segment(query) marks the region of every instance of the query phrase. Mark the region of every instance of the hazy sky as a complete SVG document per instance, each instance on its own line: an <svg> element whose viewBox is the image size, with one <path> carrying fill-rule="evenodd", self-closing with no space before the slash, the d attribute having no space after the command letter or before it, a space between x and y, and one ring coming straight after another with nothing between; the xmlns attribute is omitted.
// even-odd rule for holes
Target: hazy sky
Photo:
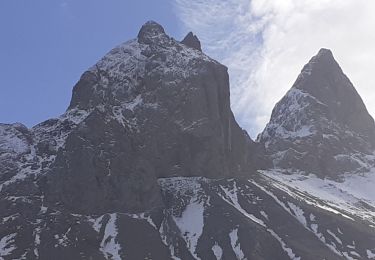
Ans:
<svg viewBox="0 0 375 260"><path fill-rule="evenodd" d="M202 42L203 48L206 53L228 66L231 79L231 95L232 107L239 123L254 137L263 129L275 104L292 85L302 67L321 47L330 48L343 69L352 81L365 102L371 114L375 116L375 78L372 71L375 67L375 0L178 0L52 0L0 0L0 122L22 122L29 126L51 117L55 117L64 112L69 103L72 88L83 72L114 46L128 39L135 37L141 25L148 20L155 20L162 24L170 35L178 39L191 30L195 32Z"/></svg>

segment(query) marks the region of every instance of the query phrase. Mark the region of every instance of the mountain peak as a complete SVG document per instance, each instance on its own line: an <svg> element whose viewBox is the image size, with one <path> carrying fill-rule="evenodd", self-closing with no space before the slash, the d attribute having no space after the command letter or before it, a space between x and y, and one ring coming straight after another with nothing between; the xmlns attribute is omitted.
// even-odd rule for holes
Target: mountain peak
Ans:
<svg viewBox="0 0 375 260"><path fill-rule="evenodd" d="M161 25L154 21L147 21L141 28L138 34L138 42L141 43L149 44L150 43L154 40L152 39L158 38L161 36L166 36L164 28Z"/></svg>
<svg viewBox="0 0 375 260"><path fill-rule="evenodd" d="M155 82L161 82L165 78L174 77L180 79L185 79L198 72L202 68L197 64L210 63L214 63L226 70L224 66L207 56L202 52L198 52L186 43L182 43L169 36L164 30L162 26L153 21L148 21L141 28L136 39L132 39L117 46L108 53L87 71L83 74L81 78L74 88L69 109L78 107L81 109L91 109L99 105L117 105L122 102L130 102L136 98L142 92L148 92L142 86L146 81ZM152 75L161 79L149 79ZM193 39L199 40L191 33Z"/></svg>
<svg viewBox="0 0 375 260"><path fill-rule="evenodd" d="M345 112L346 108L352 112L352 107L360 107L362 111L366 110L362 100L349 79L344 73L334 57L331 50L322 48L303 68L292 88L298 89L311 95L321 102L325 104L338 113ZM356 106L352 106L355 102Z"/></svg>
<svg viewBox="0 0 375 260"><path fill-rule="evenodd" d="M313 172L320 176L336 175L345 171L361 171L369 169L364 165L370 165L366 162L359 163L351 158L353 154L364 159L364 154L372 154L375 144L375 127L374 120L368 112L361 98L350 81L334 58L332 52L327 49L321 49L304 67L293 86L288 92L275 106L269 123L258 140L264 142L268 151L274 158L274 165L283 168L294 168L308 172ZM277 153L284 150L284 155Z"/></svg>
<svg viewBox="0 0 375 260"><path fill-rule="evenodd" d="M331 51L327 49L321 49L304 67L293 87L309 94L324 105L329 112L329 115L337 121L344 125L349 126L353 130L362 134L373 136L373 133L369 134L369 128L373 132L373 120L369 114L360 96L349 79L344 73L334 57ZM364 120L359 120L360 118Z"/></svg>
<svg viewBox="0 0 375 260"><path fill-rule="evenodd" d="M189 47L193 48L194 49L198 49L196 50L202 51L201 46L201 44L197 36L195 35L191 32L189 32L181 42L182 43Z"/></svg>
<svg viewBox="0 0 375 260"><path fill-rule="evenodd" d="M168 36L160 25L154 22L148 22L141 28L137 40L131 40L114 48L84 74L74 88L72 100L68 112L73 113L78 110L88 115L81 129L71 135L79 134L81 130L91 132L85 139L95 144L99 136L103 136L102 145L108 144L108 152L104 155L108 165L103 168L93 166L99 176L110 168L110 172L104 179L110 179L117 173L124 177L124 182L117 183L118 190L125 190L117 196L134 196L128 199L119 199L112 203L112 197L105 192L112 192L113 188L95 184L89 188L95 193L90 197L88 190L86 199L92 201L96 195L101 196L101 210L96 204L95 211L108 209L109 205L134 211L141 211L148 202L147 193L157 200L150 200L154 207L159 207L160 195L158 198L155 180L160 177L181 176L203 176L207 177L230 176L242 173L245 169L251 171L253 166L249 162L252 155L246 151L254 148L236 122L230 109L229 80L226 67ZM94 175L86 176L87 171L72 167L68 169L77 178L90 178ZM144 178L144 184L130 193L126 188L140 178ZM89 213L93 208L87 202L85 207L78 202L73 207ZM55 186L70 185L68 182L62 183L57 176ZM75 147L77 144L73 136L67 147ZM116 147L110 147L112 143L117 143ZM85 166L91 167L88 162ZM146 199L137 199L138 196Z"/></svg>
<svg viewBox="0 0 375 260"><path fill-rule="evenodd" d="M328 57L333 57L333 54L331 50L326 48L321 48L316 56L321 57L327 56Z"/></svg>
<svg viewBox="0 0 375 260"><path fill-rule="evenodd" d="M321 48L317 54L311 58L309 62L304 66L301 72L302 76L317 74L318 77L325 75L326 78L328 74L331 77L337 74L343 74L343 73L339 65L335 59L331 50L323 48Z"/></svg>

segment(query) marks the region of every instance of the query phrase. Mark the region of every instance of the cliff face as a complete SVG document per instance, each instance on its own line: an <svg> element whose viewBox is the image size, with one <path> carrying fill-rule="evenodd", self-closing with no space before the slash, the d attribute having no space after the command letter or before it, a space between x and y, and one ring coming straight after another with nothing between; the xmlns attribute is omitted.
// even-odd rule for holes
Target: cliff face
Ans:
<svg viewBox="0 0 375 260"><path fill-rule="evenodd" d="M272 160L275 167L284 169L297 170L309 173L314 173L322 177L337 177L344 173L362 172L368 171L375 163L373 155L375 138L375 127L374 120L369 114L362 100L349 80L334 59L330 50L321 49L317 55L306 64L293 86L288 92L277 104L273 110L270 121L263 132L257 139L265 145L268 154Z"/></svg>
<svg viewBox="0 0 375 260"><path fill-rule="evenodd" d="M153 22L148 22L141 29L137 38L115 48L106 55L95 65L85 72L73 90L72 100L67 113L82 111L88 115L66 138L64 149L59 153L48 177L48 199L61 201L76 210L88 213L112 210L120 210L143 211L149 208L160 206L161 201L156 179L161 177L180 176L202 176L213 178L236 175L250 168L247 162L248 148L252 146L252 142L239 127L232 114L229 101L229 81L226 67L206 56L200 51L179 42L167 36L161 26ZM86 191L82 197L81 193L82 188Z"/></svg>

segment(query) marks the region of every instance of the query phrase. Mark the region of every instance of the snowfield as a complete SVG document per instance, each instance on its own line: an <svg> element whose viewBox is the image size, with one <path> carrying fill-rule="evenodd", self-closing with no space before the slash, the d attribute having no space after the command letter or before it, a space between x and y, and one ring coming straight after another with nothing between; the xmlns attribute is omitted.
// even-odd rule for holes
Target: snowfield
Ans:
<svg viewBox="0 0 375 260"><path fill-rule="evenodd" d="M375 224L375 169L365 174L344 174L341 182L328 179L322 179L312 174L307 175L303 175L300 173L291 173L276 169L274 170L260 171L263 175L290 190L296 190L310 195L318 199L331 207L348 213L352 215L360 217Z"/></svg>

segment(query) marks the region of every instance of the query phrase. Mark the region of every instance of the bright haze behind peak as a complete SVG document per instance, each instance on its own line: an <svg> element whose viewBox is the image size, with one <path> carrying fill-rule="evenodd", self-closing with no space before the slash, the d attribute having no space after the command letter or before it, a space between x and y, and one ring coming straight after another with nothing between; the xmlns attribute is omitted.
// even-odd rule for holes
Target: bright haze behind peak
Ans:
<svg viewBox="0 0 375 260"><path fill-rule="evenodd" d="M375 35L372 30L375 26L375 2L366 0L350 0L346 1L332 0L307 0L295 1L287 0L283 1L263 0L232 0L224 1L204 0L198 1L174 0L177 14L186 30L195 32L202 43L203 50L209 55L228 66L231 79L231 96L232 108L241 126L246 129L253 138L262 131L269 119L273 107L293 84L304 64L322 48L328 48L332 50L337 61L363 98L370 114L375 115L375 93L372 88L375 84L375 79L372 75L372 71L375 66Z"/></svg>

